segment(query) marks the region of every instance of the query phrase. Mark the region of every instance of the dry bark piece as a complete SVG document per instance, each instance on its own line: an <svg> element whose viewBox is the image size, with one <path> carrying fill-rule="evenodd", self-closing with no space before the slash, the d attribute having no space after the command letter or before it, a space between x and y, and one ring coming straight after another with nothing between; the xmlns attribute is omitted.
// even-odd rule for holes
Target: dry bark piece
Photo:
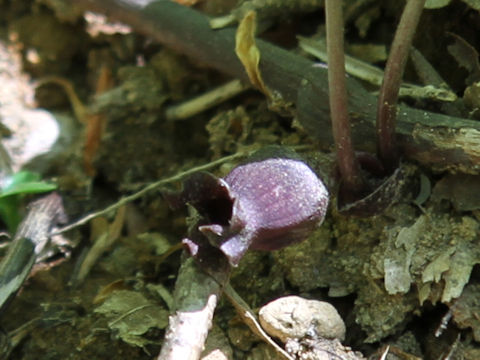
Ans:
<svg viewBox="0 0 480 360"><path fill-rule="evenodd" d="M52 193L32 202L29 206L30 210L19 226L7 253L0 264L0 312L3 311L27 278L38 256L42 254L50 239L52 230L61 223L65 223L67 219L61 196L55 192Z"/></svg>

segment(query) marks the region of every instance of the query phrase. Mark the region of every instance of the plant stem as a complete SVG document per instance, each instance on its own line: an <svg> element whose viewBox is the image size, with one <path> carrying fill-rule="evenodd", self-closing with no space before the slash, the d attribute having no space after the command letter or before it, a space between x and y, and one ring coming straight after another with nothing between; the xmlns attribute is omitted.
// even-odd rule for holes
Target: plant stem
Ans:
<svg viewBox="0 0 480 360"><path fill-rule="evenodd" d="M377 149L378 155L384 166L387 170L391 171L398 166L398 157L395 133L396 123L396 116L398 93L414 35L426 0L408 0L406 4L396 31L385 69L384 78L380 91L377 107L377 123L376 127L377 135Z"/></svg>
<svg viewBox="0 0 480 360"><path fill-rule="evenodd" d="M328 71L329 97L330 111L332 123L332 128L336 149L337 162L342 179L346 188L354 193L359 193L364 187L364 182L360 172L360 168L353 149L351 138L351 132L347 106L347 97L345 73L343 35L343 20L342 9L343 1L339 0L325 0Z"/></svg>
<svg viewBox="0 0 480 360"><path fill-rule="evenodd" d="M73 229L77 227L85 224L91 220L98 217L109 213L128 203L140 198L149 192L155 190L168 183L180 180L193 173L210 169L226 162L238 159L244 157L246 157L250 154L247 152L237 152L237 153L215 160L209 163L194 167L167 178L161 179L146 186L137 192L127 196L125 196L116 202L101 210L92 213L64 227L59 229L50 235L57 235Z"/></svg>

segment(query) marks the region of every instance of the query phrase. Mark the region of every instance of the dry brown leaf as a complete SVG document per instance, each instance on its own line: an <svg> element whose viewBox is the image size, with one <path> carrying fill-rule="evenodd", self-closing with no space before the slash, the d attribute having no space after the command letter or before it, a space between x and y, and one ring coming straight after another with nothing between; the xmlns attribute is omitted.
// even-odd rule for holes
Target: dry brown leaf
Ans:
<svg viewBox="0 0 480 360"><path fill-rule="evenodd" d="M282 98L281 94L275 91L271 91L264 82L260 71L259 66L261 55L255 41L256 25L256 11L249 11L243 18L239 24L236 34L236 46L235 51L243 65L253 86L260 90L263 94L267 96L269 103L269 108L274 111L288 115L292 115L292 104L287 102Z"/></svg>
<svg viewBox="0 0 480 360"><path fill-rule="evenodd" d="M240 60L245 68L245 69L252 84L269 98L273 98L271 93L264 83L259 69L260 53L255 41L256 23L256 13L253 11L249 11L240 22L236 34L236 46L235 51Z"/></svg>
<svg viewBox="0 0 480 360"><path fill-rule="evenodd" d="M476 81L480 81L480 68L479 55L476 49L463 38L453 33L447 33L456 41L447 47L450 54L454 57L457 62L459 66L463 67L470 73L466 80L466 84L470 85Z"/></svg>

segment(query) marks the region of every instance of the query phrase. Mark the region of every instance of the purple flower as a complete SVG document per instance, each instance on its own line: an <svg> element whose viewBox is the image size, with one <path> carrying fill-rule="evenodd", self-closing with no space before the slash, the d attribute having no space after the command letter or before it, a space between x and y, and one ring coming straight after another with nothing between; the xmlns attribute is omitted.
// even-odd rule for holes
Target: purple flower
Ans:
<svg viewBox="0 0 480 360"><path fill-rule="evenodd" d="M272 158L237 166L224 179L219 179L208 173L198 173L187 179L182 194L176 199L183 203L189 203L198 210L201 218L184 241L188 246L193 256L197 253L196 249L210 245L219 249L225 254L231 265L236 266L249 248L260 250L276 250L305 239L323 221L328 205L328 192L322 182L306 164L299 160L278 158Z"/></svg>

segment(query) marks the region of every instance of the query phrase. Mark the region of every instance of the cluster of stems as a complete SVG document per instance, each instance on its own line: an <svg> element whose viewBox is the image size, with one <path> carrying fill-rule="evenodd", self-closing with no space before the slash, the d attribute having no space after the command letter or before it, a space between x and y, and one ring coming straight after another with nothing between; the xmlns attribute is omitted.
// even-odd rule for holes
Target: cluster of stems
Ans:
<svg viewBox="0 0 480 360"><path fill-rule="evenodd" d="M338 167L342 178L343 186L352 193L361 193L365 186L352 144L348 114L344 59L342 1L336 0L326 0L325 4L328 60L328 73L330 101L330 109L333 133L336 149ZM398 94L412 42L425 2L425 0L408 0L397 28L385 69L384 79L380 91L377 108L377 155L386 171L392 172L398 166L399 158L397 148L395 132Z"/></svg>

